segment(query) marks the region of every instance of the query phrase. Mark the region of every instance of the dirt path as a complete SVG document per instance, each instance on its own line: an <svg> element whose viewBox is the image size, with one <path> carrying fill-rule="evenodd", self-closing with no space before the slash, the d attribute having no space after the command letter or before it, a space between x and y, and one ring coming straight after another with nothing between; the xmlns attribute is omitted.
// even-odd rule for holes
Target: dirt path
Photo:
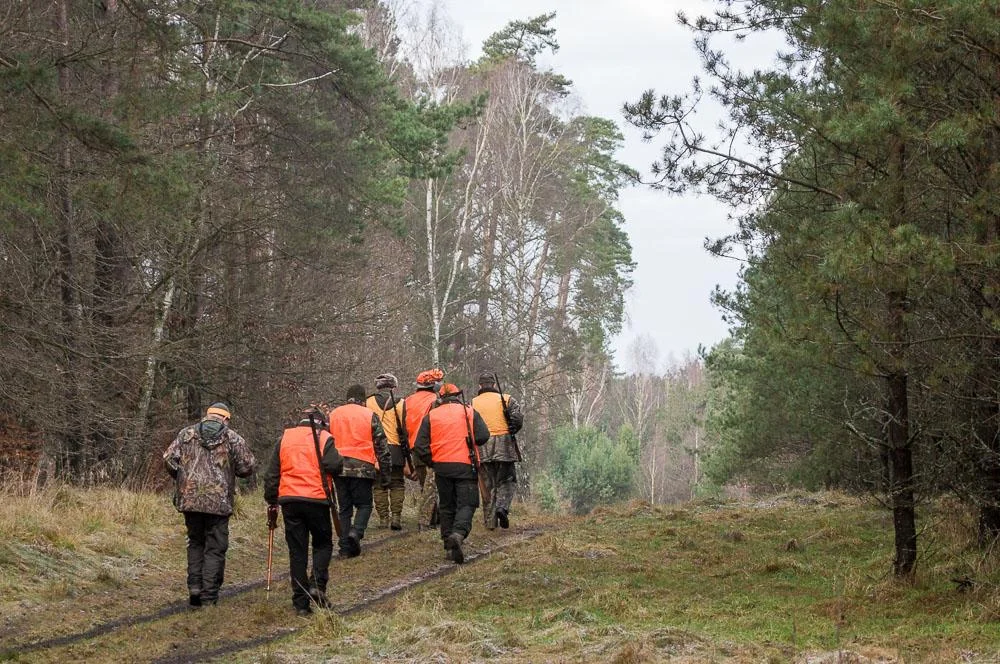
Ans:
<svg viewBox="0 0 1000 664"><path fill-rule="evenodd" d="M177 614L190 612L190 608L185 600L164 605L149 612L127 615L104 621L86 629L43 639L27 641L20 643L8 643L5 636L4 648L0 652L0 659L26 654L35 651L70 645L107 634L126 627L136 626L166 618ZM224 585L220 592L220 602L266 587L266 579L260 579L240 584ZM388 535L366 543L368 550L378 549L387 542L407 537L415 532ZM272 574L272 588L285 587L282 581L288 578L288 571ZM279 541L275 542L276 548L284 545Z"/></svg>
<svg viewBox="0 0 1000 664"><path fill-rule="evenodd" d="M153 610L103 621L86 629L15 644L4 642L0 657L36 662L94 661L117 660L123 661L180 662L201 661L262 646L288 636L309 624L307 620L296 617L292 611L286 571L274 577L270 594L264 591L265 580L261 579L224 588L219 606L192 611L182 602L168 603ZM366 543L364 555L356 559L335 560L331 567L331 600L336 602L330 613L343 616L359 612L416 586L444 576L464 567L445 561L438 533L431 531L388 535ZM519 544L540 534L542 529L477 532L470 542L466 564L472 564L497 551Z"/></svg>
<svg viewBox="0 0 1000 664"><path fill-rule="evenodd" d="M467 565L486 558L494 553L527 541L545 532L540 529L517 533L496 544L477 552L468 554L464 565L460 566L450 563L439 564L435 567L420 571L403 578L394 580L391 584L374 592L371 596L345 606L335 606L329 610L339 616L347 616L366 610L379 603L396 596L410 588L429 582L455 572ZM235 640L209 649L196 648L183 650L179 652L152 660L154 664L183 664L189 662L204 661L259 647L286 637L298 631L301 627L286 627L242 641Z"/></svg>

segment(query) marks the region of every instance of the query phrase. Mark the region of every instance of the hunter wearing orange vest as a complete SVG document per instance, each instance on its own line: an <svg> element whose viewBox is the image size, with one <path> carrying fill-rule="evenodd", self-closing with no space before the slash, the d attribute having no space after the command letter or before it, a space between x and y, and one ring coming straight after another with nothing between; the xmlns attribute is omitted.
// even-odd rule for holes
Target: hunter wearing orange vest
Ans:
<svg viewBox="0 0 1000 664"><path fill-rule="evenodd" d="M440 401L423 419L415 439L413 452L433 469L436 476L441 537L451 560L458 564L465 562L462 544L471 530L474 513L479 504L478 469L478 448L489 440L491 432L482 418L471 406L464 405L461 391L454 384L445 384L440 391Z"/></svg>
<svg viewBox="0 0 1000 664"><path fill-rule="evenodd" d="M349 387L346 394L347 402L329 413L329 427L337 450L344 459L343 471L335 480L341 527L341 536L338 543L340 557L355 557L361 553L360 542L363 538L373 509L373 486L377 477L381 486L388 487L391 482L391 457L384 432L377 415L365 405L366 395L363 386L356 384Z"/></svg>
<svg viewBox="0 0 1000 664"><path fill-rule="evenodd" d="M509 513L516 488L517 478L514 464L522 460L515 436L523 425L523 416L520 404L508 394L501 394L498 388L496 374L485 372L479 376L479 392L470 404L482 416L490 431L490 438L481 451L481 461L489 498L488 504L483 506L487 527L493 529L497 525L505 529L509 527Z"/></svg>
<svg viewBox="0 0 1000 664"><path fill-rule="evenodd" d="M421 372L415 379L416 390L403 401L403 416L408 439L411 449L419 428L423 419L437 401L439 391L443 383L444 373L439 369L429 369ZM419 483L421 491L417 509L418 528L432 526L436 524L437 498L434 475L420 459L414 455L413 459L415 480Z"/></svg>
<svg viewBox="0 0 1000 664"><path fill-rule="evenodd" d="M268 505L269 520L272 524L279 506L283 517L286 542L288 546L293 606L299 616L312 614L312 603L325 608L328 604L325 594L329 576L328 570L333 550L329 478L341 472L343 461L326 429L326 417L320 409L310 408L303 411L297 424L285 430L272 453L269 468L264 478L264 497ZM311 574L307 574L310 536L312 540L313 565Z"/></svg>

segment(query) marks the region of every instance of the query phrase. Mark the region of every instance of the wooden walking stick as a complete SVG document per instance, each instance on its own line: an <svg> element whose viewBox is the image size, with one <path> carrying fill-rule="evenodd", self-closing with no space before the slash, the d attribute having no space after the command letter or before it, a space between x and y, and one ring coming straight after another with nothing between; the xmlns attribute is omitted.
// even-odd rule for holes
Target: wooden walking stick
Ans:
<svg viewBox="0 0 1000 664"><path fill-rule="evenodd" d="M269 505L268 510L268 531L269 529L268 542L267 569L266 580L266 594L271 590L273 554L274 538L274 534L277 524L278 505Z"/></svg>

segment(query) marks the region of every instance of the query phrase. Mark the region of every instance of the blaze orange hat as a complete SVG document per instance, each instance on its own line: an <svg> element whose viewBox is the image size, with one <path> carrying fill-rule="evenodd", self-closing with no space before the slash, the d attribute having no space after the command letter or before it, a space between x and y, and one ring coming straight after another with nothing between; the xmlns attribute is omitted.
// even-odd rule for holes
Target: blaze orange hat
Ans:
<svg viewBox="0 0 1000 664"><path fill-rule="evenodd" d="M222 402L216 402L209 407L206 412L207 415L217 415L227 419L232 417L228 405Z"/></svg>
<svg viewBox="0 0 1000 664"><path fill-rule="evenodd" d="M440 396L444 397L445 396L456 395L461 393L461 391L455 384L447 383L441 387L439 392Z"/></svg>
<svg viewBox="0 0 1000 664"><path fill-rule="evenodd" d="M420 373L416 378L417 385L426 387L431 386L444 379L444 373L439 369L432 369L430 370L426 370Z"/></svg>

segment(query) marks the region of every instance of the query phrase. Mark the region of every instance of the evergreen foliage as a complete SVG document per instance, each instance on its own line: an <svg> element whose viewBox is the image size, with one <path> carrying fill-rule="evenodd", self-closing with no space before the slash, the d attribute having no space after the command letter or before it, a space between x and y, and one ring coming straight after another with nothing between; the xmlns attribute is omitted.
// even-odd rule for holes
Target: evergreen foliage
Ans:
<svg viewBox="0 0 1000 664"><path fill-rule="evenodd" d="M628 497L633 486L635 463L627 437L614 441L598 429L589 427L577 428L561 428L554 432L553 441L555 460L551 471L553 479L569 501L573 510L578 513L586 513L597 505L616 502Z"/></svg>
<svg viewBox="0 0 1000 664"><path fill-rule="evenodd" d="M741 289L718 298L734 324L734 343L713 351L721 408L711 418L722 440L713 471L717 479L738 472L747 461L752 471L769 468L786 481L872 487L885 494L893 512L897 575L909 576L917 560L916 500L943 490L954 491L981 508L984 542L1000 534L998 392L994 291L995 221L982 203L997 199L995 96L998 37L988 4L925 0L844 4L779 0L755 0L747 3L721 2L717 15L690 22L711 85L697 84L689 95L657 98L651 91L625 109L630 119L649 133L667 133L663 159L654 166L660 185L673 191L704 190L740 209L740 230L712 247L722 253L737 245L748 258ZM713 44L719 34L749 35L763 30L780 30L790 46L774 69L742 72ZM691 111L706 94L722 103L728 116L721 135L710 138L690 125Z"/></svg>

